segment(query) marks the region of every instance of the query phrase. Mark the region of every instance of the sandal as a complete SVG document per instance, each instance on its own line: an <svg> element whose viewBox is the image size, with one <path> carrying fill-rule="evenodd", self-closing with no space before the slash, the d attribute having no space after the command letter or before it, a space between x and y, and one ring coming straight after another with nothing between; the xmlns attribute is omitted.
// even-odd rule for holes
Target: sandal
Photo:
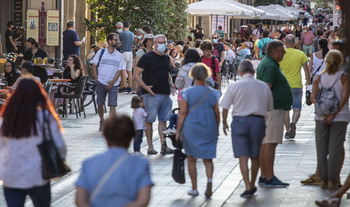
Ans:
<svg viewBox="0 0 350 207"><path fill-rule="evenodd" d="M152 149L148 151L147 154L150 155L156 155L158 152L156 150Z"/></svg>
<svg viewBox="0 0 350 207"><path fill-rule="evenodd" d="M308 179L300 181L302 184L307 185L319 185L321 182L320 178L316 176L314 175L315 174L311 175Z"/></svg>
<svg viewBox="0 0 350 207"><path fill-rule="evenodd" d="M318 206L323 207L339 207L340 205L341 199L339 198L325 198L321 200L316 200L315 202Z"/></svg>

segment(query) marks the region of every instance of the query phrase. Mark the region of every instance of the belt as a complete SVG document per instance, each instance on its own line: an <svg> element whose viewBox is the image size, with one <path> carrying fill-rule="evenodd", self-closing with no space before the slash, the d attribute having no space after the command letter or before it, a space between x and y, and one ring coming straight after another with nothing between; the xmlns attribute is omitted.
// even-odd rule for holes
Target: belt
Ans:
<svg viewBox="0 0 350 207"><path fill-rule="evenodd" d="M234 116L237 117L252 117L261 118L265 118L263 117L265 116L257 115L251 114L253 115L241 116Z"/></svg>

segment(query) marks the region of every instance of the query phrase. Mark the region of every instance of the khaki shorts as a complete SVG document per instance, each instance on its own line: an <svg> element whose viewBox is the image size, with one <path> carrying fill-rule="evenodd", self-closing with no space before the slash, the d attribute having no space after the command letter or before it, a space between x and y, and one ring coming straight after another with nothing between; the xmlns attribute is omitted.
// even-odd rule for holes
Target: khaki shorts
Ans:
<svg viewBox="0 0 350 207"><path fill-rule="evenodd" d="M266 134L263 140L262 144L273 143L282 144L283 136L284 122L285 114L285 110L271 110L273 111L268 111L265 117L266 129L265 134Z"/></svg>
<svg viewBox="0 0 350 207"><path fill-rule="evenodd" d="M128 71L132 71L132 66L133 56L132 52L124 52L122 53L125 69Z"/></svg>

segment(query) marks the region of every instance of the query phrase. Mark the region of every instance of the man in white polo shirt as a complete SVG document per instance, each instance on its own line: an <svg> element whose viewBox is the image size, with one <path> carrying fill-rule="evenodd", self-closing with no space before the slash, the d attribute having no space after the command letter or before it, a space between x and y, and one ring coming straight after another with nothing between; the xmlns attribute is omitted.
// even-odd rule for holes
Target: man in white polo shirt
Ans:
<svg viewBox="0 0 350 207"><path fill-rule="evenodd" d="M110 108L110 116L116 114L117 98L119 81L118 80L121 74L121 70L125 70L125 66L123 60L122 54L116 50L117 44L119 40L118 34L112 33L107 36L107 41L108 45L107 48L99 50L96 54L92 61L93 62L92 67L94 75L96 82L96 90L97 98L98 112L100 119L100 124L99 131L102 131L105 122L104 115L104 107L107 94L108 94L108 105Z"/></svg>

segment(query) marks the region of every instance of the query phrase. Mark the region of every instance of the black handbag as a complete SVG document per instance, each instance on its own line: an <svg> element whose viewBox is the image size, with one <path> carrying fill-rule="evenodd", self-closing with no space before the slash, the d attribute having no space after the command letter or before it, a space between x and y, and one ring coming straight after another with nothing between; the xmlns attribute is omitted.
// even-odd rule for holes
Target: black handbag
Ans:
<svg viewBox="0 0 350 207"><path fill-rule="evenodd" d="M186 155L182 152L182 142L179 140L178 139L176 148L174 152L173 165L172 176L176 183L183 184L185 183L184 160L186 159Z"/></svg>
<svg viewBox="0 0 350 207"><path fill-rule="evenodd" d="M61 158L54 142L52 138L52 135L48 120L46 120L45 110L44 112L43 110L43 124L42 128L43 142L37 146L42 158L42 173L43 179L47 180L64 176L65 175L71 171L71 169L66 165L65 161Z"/></svg>

